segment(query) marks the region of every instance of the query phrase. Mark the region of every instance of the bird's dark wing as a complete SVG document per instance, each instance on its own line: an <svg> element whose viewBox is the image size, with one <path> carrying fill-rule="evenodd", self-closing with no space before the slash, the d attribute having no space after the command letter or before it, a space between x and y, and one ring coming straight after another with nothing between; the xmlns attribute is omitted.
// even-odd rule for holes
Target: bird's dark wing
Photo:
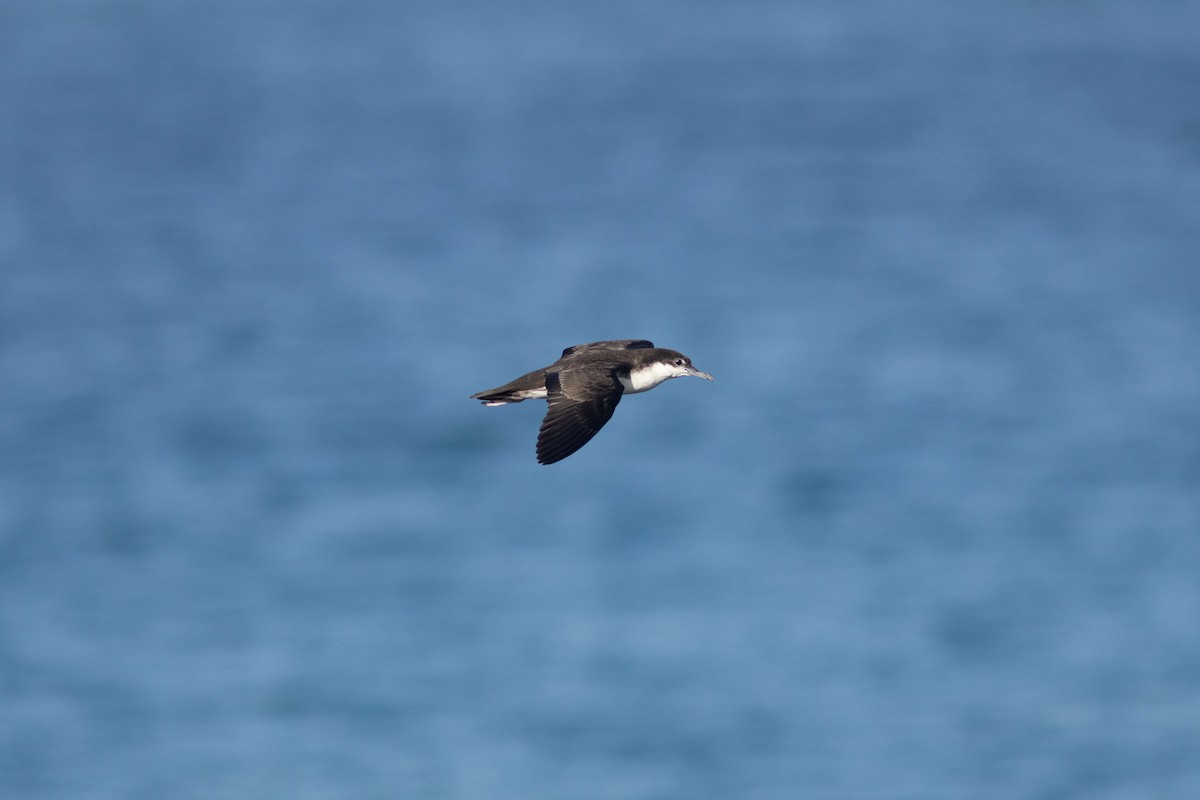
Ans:
<svg viewBox="0 0 1200 800"><path fill-rule="evenodd" d="M571 346L563 350L561 358L565 358L571 355L589 351L604 350L620 350L653 348L653 343L647 340L609 340Z"/></svg>
<svg viewBox="0 0 1200 800"><path fill-rule="evenodd" d="M611 418L624 390L618 379L616 367L601 364L582 369L569 369L547 372L546 379L548 409L539 432L536 450L538 463L549 464L562 460L584 446Z"/></svg>

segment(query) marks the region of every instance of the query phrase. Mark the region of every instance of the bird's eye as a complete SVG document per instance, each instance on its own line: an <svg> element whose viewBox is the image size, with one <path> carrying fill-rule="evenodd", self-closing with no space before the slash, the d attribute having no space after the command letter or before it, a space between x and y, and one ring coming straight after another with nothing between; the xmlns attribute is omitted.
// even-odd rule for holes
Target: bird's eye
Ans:
<svg viewBox="0 0 1200 800"><path fill-rule="evenodd" d="M677 358L674 362L676 366L681 366L684 364L684 360L681 358Z"/></svg>

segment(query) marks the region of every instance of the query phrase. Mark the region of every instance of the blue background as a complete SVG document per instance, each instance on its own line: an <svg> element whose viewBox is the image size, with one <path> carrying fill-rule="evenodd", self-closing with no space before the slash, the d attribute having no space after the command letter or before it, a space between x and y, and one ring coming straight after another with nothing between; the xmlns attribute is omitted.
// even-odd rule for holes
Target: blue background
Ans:
<svg viewBox="0 0 1200 800"><path fill-rule="evenodd" d="M447 2L75 2L5 2L0 20L0 794L7 798L581 798L1124 798L1200 796L1200 5L1182 2ZM486 409L466 397L551 361L567 344L639 336L685 352L716 381L679 380L621 403L612 424L581 452L550 468L533 461L541 403Z"/></svg>

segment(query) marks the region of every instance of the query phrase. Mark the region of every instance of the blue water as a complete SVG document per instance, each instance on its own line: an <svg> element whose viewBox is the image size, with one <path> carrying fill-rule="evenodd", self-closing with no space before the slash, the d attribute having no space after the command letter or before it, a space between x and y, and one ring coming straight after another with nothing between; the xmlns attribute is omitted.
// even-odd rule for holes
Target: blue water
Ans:
<svg viewBox="0 0 1200 800"><path fill-rule="evenodd" d="M13 2L0 7L0 789L2 798L351 798L660 798L1188 798L1200 796L1200 5L1179 2L1032 2L345 3ZM622 402L611 425L578 454L549 468L533 461L540 404L485 409L466 397L548 362L570 343L641 336L688 353L715 381L680 380Z"/></svg>

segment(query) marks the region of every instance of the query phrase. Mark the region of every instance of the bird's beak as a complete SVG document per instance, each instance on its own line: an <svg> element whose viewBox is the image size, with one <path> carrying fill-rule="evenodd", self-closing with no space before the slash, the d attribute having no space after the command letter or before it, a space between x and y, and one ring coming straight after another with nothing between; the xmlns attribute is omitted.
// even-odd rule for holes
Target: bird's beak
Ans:
<svg viewBox="0 0 1200 800"><path fill-rule="evenodd" d="M713 376L708 373L700 371L693 367L689 367L687 373L689 375L705 379L711 381L713 380Z"/></svg>

